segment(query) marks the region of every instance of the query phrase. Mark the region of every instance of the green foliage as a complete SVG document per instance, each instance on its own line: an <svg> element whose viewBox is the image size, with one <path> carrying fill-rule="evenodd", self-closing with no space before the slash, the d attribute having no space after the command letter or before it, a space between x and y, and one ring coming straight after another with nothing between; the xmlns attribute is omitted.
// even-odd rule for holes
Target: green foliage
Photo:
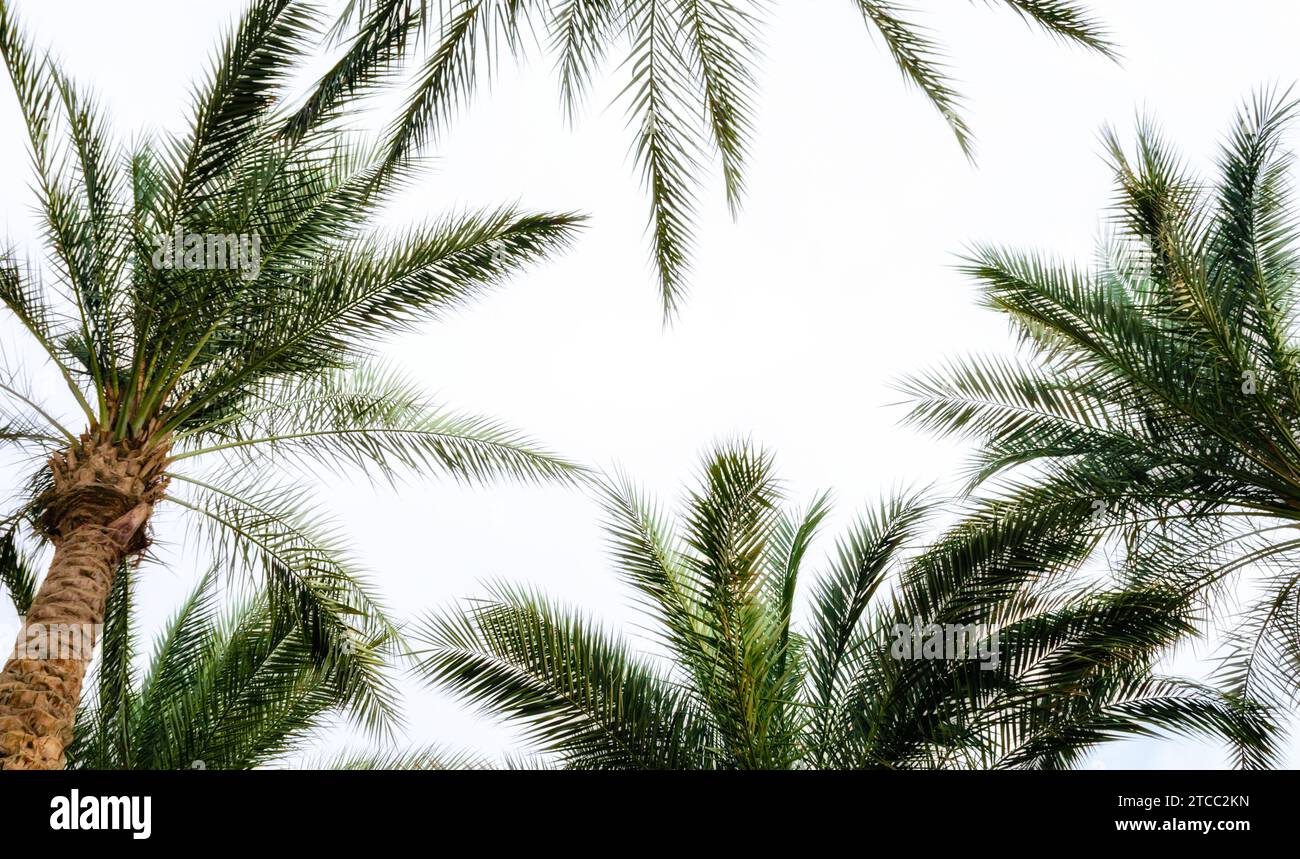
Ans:
<svg viewBox="0 0 1300 859"><path fill-rule="evenodd" d="M1117 544L1121 574L1132 586L1171 589L1207 620L1186 634L1218 628L1229 638L1217 684L1234 696L1292 710L1300 685L1300 611L1294 530L1300 518L1300 354L1296 337L1298 267L1296 213L1291 187L1291 157L1281 145L1296 105L1286 94L1265 94L1246 107L1230 129L1211 179L1193 175L1149 121L1139 128L1135 153L1129 154L1112 132L1105 137L1116 186L1113 235L1088 271L1036 255L989 248L976 249L966 263L990 306L1005 314L1025 346L1017 358L971 358L906 383L914 425L973 438L981 448L971 478L984 489L983 504L992 511L1035 511L1065 533L1082 532Z"/></svg>
<svg viewBox="0 0 1300 859"><path fill-rule="evenodd" d="M349 715L386 739L397 724L393 692L384 670L384 641L356 641L344 658L320 663L306 634L294 624L279 618L264 595L221 611L217 575L207 575L158 638L146 670L140 675L135 664L136 636L130 612L131 571L125 568L116 581L111 613L106 622L97 691L78 717L76 738L69 752L69 766L100 769L244 769L276 763L303 749L336 715Z"/></svg>
<svg viewBox="0 0 1300 859"><path fill-rule="evenodd" d="M16 613L21 617L26 614L35 595L37 578L36 573L29 560L17 544L15 532L11 530L0 536L0 583L11 598Z"/></svg>
<svg viewBox="0 0 1300 859"><path fill-rule="evenodd" d="M1230 741L1244 765L1266 765L1275 751L1269 713L1240 698L1153 673L1154 663L1167 646L1190 629L1189 604L1178 591L1153 585L1110 591L1068 584L1094 545L1092 537L1061 535L1052 519L1020 514L965 519L925 550L916 545L935 511L917 497L894 498L866 514L850 529L808 591L807 623L796 623L798 582L829 505L823 495L800 513L788 509L768 455L739 443L713 451L675 522L622 478L603 484L611 555L655 632L654 652L643 654L581 614L527 590L500 584L462 609L428 616L415 636L420 674L522 728L531 751L567 767L692 769L1064 767L1103 741L1131 735L1211 734ZM900 629L964 625L990 650L992 629L1000 634L999 655L991 660L963 652L944 659L913 659L895 651Z"/></svg>
<svg viewBox="0 0 1300 859"><path fill-rule="evenodd" d="M441 747L401 748L393 740L402 725L390 676L388 642L355 640L341 658L320 662L308 635L290 620L278 615L267 593L223 606L221 576L208 573L157 638L143 672L137 656L139 633L131 605L136 571L126 565L118 573L105 627L102 654L93 675L94 691L79 714L68 766L85 769L244 769L294 766L310 769L488 769L501 764ZM314 756L307 754L342 717L365 728L375 747Z"/></svg>
<svg viewBox="0 0 1300 859"><path fill-rule="evenodd" d="M0 387L0 443L13 444L37 463L18 512L1 527L31 532L50 481L46 461L86 431L135 447L168 447L169 502L195 513L220 568L261 578L275 619L294 618L318 664L341 659L351 639L393 641L395 631L342 546L343 528L325 525L292 473L344 467L391 479L400 474L442 474L470 482L507 476L527 480L573 480L582 471L493 420L451 413L373 358L383 340L433 322L568 245L580 227L580 217L503 209L451 214L397 232L373 230L374 216L417 165L407 152L393 152L405 131L367 140L340 130L338 119L388 82L372 61L403 42L386 30L355 63L343 62L305 104L291 99L291 81L314 60L323 23L315 5L293 0L255 0L222 43L212 69L196 88L189 130L122 143L113 138L99 106L23 35L8 2L0 2L0 48L28 133L48 259L33 263L0 253L0 301L59 371L85 422L74 433L51 416L63 413L19 384L8 354ZM194 267L167 260L162 241L175 236L243 237L252 258ZM0 572L17 603L29 602L36 582L10 536L0 547ZM380 695L379 677L359 663L357 669Z"/></svg>
<svg viewBox="0 0 1300 859"><path fill-rule="evenodd" d="M753 119L758 48L771 0L439 0L351 0L339 24L338 32L353 34L346 53L320 83L305 115L351 88L392 70L410 50L412 32L424 32L429 43L403 114L393 125L389 160L400 158L434 138L472 94L483 70L489 72L502 52L517 53L533 34L544 34L545 47L555 58L563 108L570 120L613 52L618 51L627 82L620 94L635 138L632 149L651 203L652 258L666 315L673 315L685 293L695 210L704 166L715 158L720 162L727 202L734 215L744 197L744 172ZM854 0L869 30L880 35L903 76L922 91L949 124L964 152L971 155L973 141L940 46L904 9L884 0ZM1061 0L1003 0L1019 16L1055 36L1114 58L1115 50L1106 32L1078 3Z"/></svg>

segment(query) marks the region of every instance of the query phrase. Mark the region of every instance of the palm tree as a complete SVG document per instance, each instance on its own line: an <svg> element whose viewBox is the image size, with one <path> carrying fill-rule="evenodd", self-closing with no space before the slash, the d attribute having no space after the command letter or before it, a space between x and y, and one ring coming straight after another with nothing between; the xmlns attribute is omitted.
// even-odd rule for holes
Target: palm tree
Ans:
<svg viewBox="0 0 1300 859"><path fill-rule="evenodd" d="M48 259L22 262L14 251L0 258L0 300L62 378L79 423L63 421L63 407L33 393L8 354L0 387L0 439L30 455L34 474L21 507L0 526L16 548L34 540L52 543L55 553L40 587L9 551L4 576L32 593L27 630L73 625L96 629L105 616L116 574L145 551L154 508L165 502L198 515L220 568L261 575L276 615L295 618L319 659L346 662L364 678L369 663L353 658L356 642L392 640L392 629L338 540L340 528L321 526L292 475L361 467L375 474L442 472L469 481L505 474L531 479L568 478L576 469L494 422L445 412L397 372L373 364L372 353L383 338L436 318L569 241L578 225L576 217L503 210L451 215L393 236L366 230L368 221L415 165L413 160L387 157L388 141L362 140L339 125L369 86L316 97L309 120L288 99L289 80L308 62L319 23L314 7L294 0L256 0L225 41L212 72L198 89L190 131L121 148L109 137L99 107L23 35L6 2L0 2L0 48L29 134ZM0 674L0 768L59 768L71 741L87 659L12 658Z"/></svg>
<svg viewBox="0 0 1300 859"><path fill-rule="evenodd" d="M1096 744L1118 736L1172 731L1213 733L1229 739L1245 764L1261 765L1272 756L1271 729L1265 711L1196 685L1151 674L1154 656L1189 626L1177 593L1156 586L1115 591L1060 586L1094 545L1092 539L1059 534L1027 516L965 521L924 553L912 550L934 510L915 497L892 499L861 518L842 541L808 595L807 626L794 624L799 577L830 507L824 494L799 513L786 508L768 456L741 443L716 449L705 461L700 487L689 494L676 525L622 477L604 487L611 553L656 632L657 655L643 655L592 621L526 589L500 584L464 609L429 616L415 635L421 674L521 727L534 751L576 768L827 768L1060 767L1070 765ZM936 631L963 643L942 653L929 651ZM910 638L925 633L920 652L908 652Z"/></svg>
<svg viewBox="0 0 1300 859"><path fill-rule="evenodd" d="M556 63L563 108L571 121L609 55L618 52L627 82L621 94L635 138L632 150L651 201L652 258L666 315L672 315L684 294L702 166L719 156L727 201L733 216L739 209L745 188L744 175L752 124L758 44L770 4L764 0L436 0L349 0L337 30L352 37L346 52L320 82L320 94L333 94L386 69L409 49L416 34L423 33L428 43L404 112L393 128L389 157L398 159L436 134L473 92L480 66L489 69L502 51L520 52L530 36L542 33ZM899 5L889 0L853 0L869 30L881 38L906 81L919 88L944 118L969 158L973 140L940 45ZM1115 58L1115 50L1104 28L1075 0L1002 0L1014 13L1054 36Z"/></svg>
<svg viewBox="0 0 1300 859"><path fill-rule="evenodd" d="M243 769L285 765L316 741L321 731L341 716L366 725L369 691L338 664L320 664L301 628L275 613L263 593L223 611L219 605L219 577L211 572L204 577L156 641L147 669L139 678L133 664L138 637L131 611L134 578L129 570L114 581L94 695L79 712L74 742L67 749L68 767L98 769ZM393 738L386 725L375 750L347 753L318 762L314 766L444 769L476 765L474 759L438 748L393 750ZM377 649L369 647L366 656L373 659Z"/></svg>
<svg viewBox="0 0 1300 859"><path fill-rule="evenodd" d="M1296 106L1286 96L1263 95L1241 111L1224 144L1212 180L1193 175L1149 122L1141 124L1133 157L1107 132L1108 150L1117 185L1114 238L1104 246L1100 262L1088 270L1038 255L987 248L975 250L965 267L981 284L986 303L1008 316L1026 349L1014 359L976 356L906 383L914 424L976 438L982 448L972 470L972 486L986 486L984 504L991 510L1035 509L1065 529L1115 536L1122 573L1135 585L1157 582L1192 596L1228 637L1218 681L1233 694L1275 704L1293 703L1300 692L1300 589L1294 532L1300 521L1300 354L1296 328L1300 275L1290 158L1281 141ZM1250 582L1238 584L1244 571L1254 571Z"/></svg>

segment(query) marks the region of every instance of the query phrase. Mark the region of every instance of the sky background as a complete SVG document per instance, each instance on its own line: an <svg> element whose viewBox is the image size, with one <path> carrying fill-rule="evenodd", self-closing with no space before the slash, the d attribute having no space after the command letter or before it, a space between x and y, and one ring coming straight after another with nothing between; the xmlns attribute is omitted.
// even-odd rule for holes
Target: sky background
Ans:
<svg viewBox="0 0 1300 859"><path fill-rule="evenodd" d="M1139 112L1155 115L1192 164L1208 169L1235 110L1257 89L1300 80L1300 5L1279 0L1201 0L1094 0L1092 8L1109 26L1124 55L1122 65L1052 40L1000 6L951 0L911 3L947 46L977 142L977 159L968 162L937 113L908 85L849 0L800 0L776 4L765 31L746 206L733 222L715 180L702 196L692 291L675 325L663 327L644 231L648 209L631 162L616 77L606 78L572 128L562 121L550 59L539 54L504 66L432 151L436 165L388 213L391 224L412 223L450 210L514 203L534 210L587 212L591 225L568 254L541 265L453 317L385 345L382 353L454 408L500 417L557 452L600 467L619 466L665 500L673 500L712 441L744 434L773 450L795 500L831 488L838 503L821 548L865 505L899 487L955 488L966 451L903 428L893 382L951 357L1012 348L1003 319L978 306L975 287L953 268L963 248L982 241L1038 248L1086 261L1092 256L1111 191L1097 133L1109 123L1128 141ZM354 476L321 478L320 502L354 537L354 550L404 619L477 593L486 579L526 582L634 634L629 596L604 555L597 503L576 490L501 485L474 489L428 480L374 486ZM122 138L184 126L192 83L210 61L217 35L245 5L239 0L11 1L30 31L103 99ZM511 749L513 732L447 697L404 680L410 744L436 743L495 754ZM0 101L0 229L21 247L36 235L21 121L7 83ZM160 558L141 579L142 620L156 630L199 575L177 516L163 509L158 530ZM1110 744L1087 759L1093 767L1217 767L1227 764L1223 748L1198 740L1144 740ZM1209 646L1182 651L1171 664L1187 674L1204 672ZM12 325L2 323L6 351L22 355ZM322 741L322 749L360 740L341 730ZM19 471L0 465L0 486L17 485ZM1300 747L1293 743L1286 764L1300 767ZM15 624L7 604L0 608L0 626Z"/></svg>

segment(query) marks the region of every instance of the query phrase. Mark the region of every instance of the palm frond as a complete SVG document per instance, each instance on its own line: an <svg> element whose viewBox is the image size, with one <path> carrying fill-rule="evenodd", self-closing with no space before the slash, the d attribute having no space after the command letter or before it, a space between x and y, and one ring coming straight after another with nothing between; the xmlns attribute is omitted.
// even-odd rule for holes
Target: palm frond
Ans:
<svg viewBox="0 0 1300 859"><path fill-rule="evenodd" d="M650 254L666 320L671 320L686 296L701 176L714 155L718 155L728 207L735 216L744 195L747 147L754 116L756 60L770 0L455 0L437 5L413 1L349 2L335 24L335 34L353 34L349 51L319 86L314 98L327 98L348 89L354 80L388 67L393 55L422 55L412 47L429 44L405 108L389 129L387 166L398 167L438 136L505 52L520 57L525 36L540 22L555 60L562 110L570 122L606 60L619 49L617 70L627 81L620 91L633 137L632 155L650 202ZM868 27L881 35L898 69L938 108L969 157L973 136L960 113L960 100L941 50L931 33L889 0L855 0ZM1114 58L1117 53L1106 31L1079 3L1068 0L1004 0L1022 18L1058 38ZM408 39L407 26L415 20L424 39ZM317 110L310 101L303 117Z"/></svg>
<svg viewBox="0 0 1300 859"><path fill-rule="evenodd" d="M498 43L514 46L520 38L520 16L527 8L518 0L454 0L439 5L437 42L420 71L417 82L401 114L392 123L387 137L388 149L385 166L398 165L432 138L451 120L473 92L478 76L479 64L494 62ZM367 20L373 21L391 13L378 6Z"/></svg>
<svg viewBox="0 0 1300 859"><path fill-rule="evenodd" d="M1098 540L1084 513L1060 506L975 505L927 547L919 544L934 507L917 495L884 501L849 532L812 595L811 627L805 633L793 624L794 591L813 538L829 509L824 494L801 512L785 510L770 455L743 442L718 445L705 460L700 487L688 495L678 524L621 476L601 484L612 557L667 648L659 657L641 657L575 613L524 590L496 585L487 598L427 619L420 633L420 675L521 726L532 749L574 768L917 768L1069 766L1102 741L1178 731L1227 741L1241 764L1262 765L1277 753L1276 714L1248 693L1218 694L1152 673L1161 654L1194 631L1194 600L1185 587L1134 583L1128 590L1081 589L1071 583ZM937 629L936 652L899 652L901 628L909 641L922 630Z"/></svg>
<svg viewBox="0 0 1300 859"><path fill-rule="evenodd" d="M417 386L401 375L383 367L360 367L268 386L248 405L181 436L173 461L220 454L251 468L260 463L300 462L303 472L312 473L328 460L340 470L355 468L360 472L394 477L400 473L422 474L442 472L462 480L484 480L503 475L525 480L576 480L584 469L537 447L532 441L492 420L451 414L430 402Z"/></svg>
<svg viewBox="0 0 1300 859"><path fill-rule="evenodd" d="M331 757L309 762L302 768L317 770L345 770L349 771L430 770L442 771L461 770L483 770L495 768L490 761L472 753L449 750L439 745L418 748L391 750L368 750L346 751Z"/></svg>
<svg viewBox="0 0 1300 859"><path fill-rule="evenodd" d="M293 623L318 666L345 666L348 681L356 686L358 695L357 719L367 728L381 732L391 729L397 707L391 684L382 672L383 664L372 658L360 658L362 647L401 646L401 636L363 574L348 557L338 530L309 508L306 491L289 487L243 486L176 476L188 489L185 496L172 496L173 502L200 515L198 534L204 537L220 568L263 590L276 623Z"/></svg>
<svg viewBox="0 0 1300 859"><path fill-rule="evenodd" d="M572 121L580 104L587 93L598 66L607 55L609 43L627 24L625 7L617 0L562 0L550 17L551 47L558 57L557 67L562 107L568 119Z"/></svg>
<svg viewBox="0 0 1300 859"><path fill-rule="evenodd" d="M278 375L315 372L346 365L349 358L369 353L376 336L389 336L441 315L532 262L569 244L580 220L573 216L528 215L505 209L448 219L397 238L385 252L367 246L343 253L285 282L268 284L257 303L243 303L214 334L216 341L187 401L172 420L178 430L188 423L207 423L245 395L249 388Z"/></svg>
<svg viewBox="0 0 1300 859"><path fill-rule="evenodd" d="M696 769L709 758L709 737L692 701L628 649L587 620L526 591L499 586L464 613L452 612L427 617L416 635L419 671L430 680L446 685L469 700L523 724L529 742L582 768Z"/></svg>
<svg viewBox="0 0 1300 859"><path fill-rule="evenodd" d="M850 651L860 638L862 617L888 575L897 571L890 568L899 561L901 552L912 544L930 512L917 497L890 499L858 521L847 537L838 544L834 565L816 583L812 599L813 618L805 652L808 697L814 708L815 736L819 741L835 736L834 721L844 705L842 698L846 681L844 666ZM815 747L811 752L818 766L825 766L831 750Z"/></svg>
<svg viewBox="0 0 1300 859"><path fill-rule="evenodd" d="M11 528L0 536L0 581L13 604L16 614L21 617L26 615L30 607L36 591L37 581L37 572L30 560L18 545L15 529Z"/></svg>
<svg viewBox="0 0 1300 859"><path fill-rule="evenodd" d="M1108 31L1079 5L1065 0L1002 0L1022 17L1034 23L1050 34L1099 52L1113 59L1118 59L1117 49Z"/></svg>
<svg viewBox="0 0 1300 859"><path fill-rule="evenodd" d="M181 215L202 201L202 188L241 155L269 112L279 104L295 62L308 50L316 19L310 7L291 0L255 0L219 52L208 82L196 93L192 134L180 155L175 196Z"/></svg>
<svg viewBox="0 0 1300 859"><path fill-rule="evenodd" d="M294 624L282 622L267 600L260 597L223 612L218 605L217 574L207 574L156 642L149 669L137 684L129 679L130 661L121 651L106 649L101 672L101 691L109 677L122 678L111 706L101 695L78 723L78 737L71 756L73 766L115 769L247 769L278 762L301 750L335 713L368 712L367 692L358 688L346 663L321 664L313 657L313 646ZM377 661L375 642L359 642L351 660Z"/></svg>
<svg viewBox="0 0 1300 859"><path fill-rule="evenodd" d="M409 39L419 24L421 11L418 5L406 0L380 0L372 9L361 12L362 25L349 44L348 49L318 81L305 101L284 125L283 133L291 139L296 139L342 115L345 107L361 95L377 89L377 85L389 80Z"/></svg>
<svg viewBox="0 0 1300 859"><path fill-rule="evenodd" d="M1185 626L1166 643L1221 630L1227 635L1214 698L1205 690L1175 690L1176 703L1142 704L1142 677L1115 678L1135 690L1134 704L1094 701L1099 726L1124 723L1123 712L1214 730L1233 744L1237 764L1256 767L1268 760L1274 743L1258 727L1295 699L1295 554L1300 545L1291 535L1300 507L1300 407L1294 326L1297 234L1289 181L1292 162L1281 142L1296 110L1287 93L1265 92L1240 112L1222 149L1216 177L1204 180L1187 167L1149 119L1141 122L1132 156L1112 131L1104 138L1118 193L1112 213L1117 229L1090 272L1056 265L1036 255L980 249L968 269L982 284L989 305L1010 317L1030 349L1020 361L972 358L906 384L915 423L931 430L966 434L980 445L971 470L989 511L1052 520L1058 535L1082 534L1117 550L1111 566L1127 587L1165 588L1205 618L1204 625ZM1041 757L1043 766L1069 762L1074 752L1063 751L1059 758ZM1101 738L1107 729L1096 726L1079 735Z"/></svg>
<svg viewBox="0 0 1300 859"><path fill-rule="evenodd" d="M633 153L650 200L651 253L666 318L671 318L684 295L687 261L690 251L703 143L692 109L699 101L698 85L691 75L683 41L686 28L674 9L656 0L640 0L630 13L633 49L627 61L631 77L622 95L628 99L629 122L637 127Z"/></svg>
<svg viewBox="0 0 1300 859"><path fill-rule="evenodd" d="M864 18L882 37L891 55L902 74L922 92L950 126L963 152L970 158L973 154L973 138L970 130L960 113L961 108L960 97L953 88L942 50L924 29L902 17L902 10L893 4L879 0L858 0L858 4Z"/></svg>

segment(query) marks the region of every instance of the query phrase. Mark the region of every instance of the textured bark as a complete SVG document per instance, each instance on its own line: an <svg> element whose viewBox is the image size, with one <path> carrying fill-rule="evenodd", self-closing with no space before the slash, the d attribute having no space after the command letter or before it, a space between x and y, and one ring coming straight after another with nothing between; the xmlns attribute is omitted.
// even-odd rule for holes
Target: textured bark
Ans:
<svg viewBox="0 0 1300 859"><path fill-rule="evenodd" d="M56 549L49 571L34 599L13 654L0 674L0 769L58 769L64 767L66 747L71 741L85 673L97 641L114 575L123 561L146 546L146 527L154 503L161 498L166 483L162 475L168 453L167 445L146 447L129 443L114 443L102 435L85 435L79 443L51 459L53 485L45 500L42 525ZM48 636L51 629L72 629L88 632L87 646L77 653L51 652L33 654L27 647L35 636Z"/></svg>

